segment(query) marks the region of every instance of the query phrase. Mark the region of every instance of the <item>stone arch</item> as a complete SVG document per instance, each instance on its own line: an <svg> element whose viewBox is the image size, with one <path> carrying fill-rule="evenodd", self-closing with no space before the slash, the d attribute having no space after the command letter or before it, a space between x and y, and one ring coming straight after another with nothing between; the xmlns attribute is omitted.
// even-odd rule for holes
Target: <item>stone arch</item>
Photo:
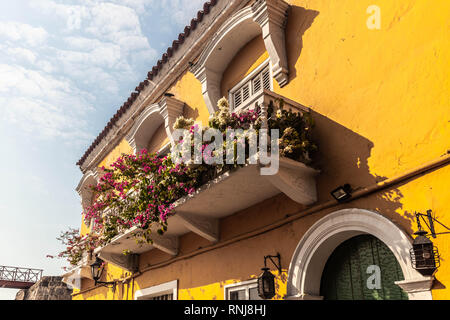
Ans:
<svg viewBox="0 0 450 320"><path fill-rule="evenodd" d="M165 97L159 102L146 107L136 120L130 131L126 137L126 139L135 152L136 153L147 147L148 144L158 128L163 124L165 127L167 135L172 144L172 128L176 118L183 113L184 103L172 97Z"/></svg>
<svg viewBox="0 0 450 320"><path fill-rule="evenodd" d="M288 273L287 292L286 299L320 299L320 283L323 269L329 257L339 244L355 236L363 234L369 234L376 237L389 247L396 258L402 270L404 277L403 281L396 282L408 295L410 299L432 299L431 293L432 277L424 277L412 267L409 252L412 247L412 239L390 220L378 213L362 209L351 208L337 211L326 216L315 223L305 234L300 241L291 260Z"/></svg>
<svg viewBox="0 0 450 320"><path fill-rule="evenodd" d="M76 190L80 196L82 205L83 211L89 206L93 203L92 202L94 193L94 191L89 187L93 185L93 186L97 185L97 173L90 170L85 173L78 186Z"/></svg>
<svg viewBox="0 0 450 320"><path fill-rule="evenodd" d="M197 62L191 69L194 74L202 83L202 91L209 113L212 114L217 110L216 103L220 97L220 86L223 72L238 51L246 44L257 36L262 34L265 46L269 54L270 62L273 76L282 88L288 81L288 68L285 44L285 27L289 5L284 0L258 0L253 4L238 11L229 19L225 22L206 46L202 52Z"/></svg>

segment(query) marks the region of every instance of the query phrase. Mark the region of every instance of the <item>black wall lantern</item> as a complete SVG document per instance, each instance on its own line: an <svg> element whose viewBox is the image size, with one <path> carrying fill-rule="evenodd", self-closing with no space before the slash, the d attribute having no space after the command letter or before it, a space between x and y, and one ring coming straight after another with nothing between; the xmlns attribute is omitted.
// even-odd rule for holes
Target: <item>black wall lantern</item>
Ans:
<svg viewBox="0 0 450 320"><path fill-rule="evenodd" d="M339 202L344 202L349 199L351 198L352 189L350 185L351 184L345 184L342 186L340 186L335 189L331 192L331 195Z"/></svg>
<svg viewBox="0 0 450 320"><path fill-rule="evenodd" d="M95 285L100 284L108 285L112 285L115 283L113 282L107 282L99 281L102 275L104 267L104 262L99 258L97 256L95 262L90 265L91 269L91 273L93 278L95 282Z"/></svg>
<svg viewBox="0 0 450 320"><path fill-rule="evenodd" d="M423 229L420 220L421 218L430 230L433 238L436 238L436 235L434 225L434 220L446 228L447 228L438 221L431 215L432 211L428 210L426 215L421 213L415 213L418 227L418 231L413 234L417 235L413 241L413 247L410 251L411 262L414 268L424 276L432 276L440 265L440 259L438 249L434 246L432 241L427 236L428 232ZM428 223L427 222L424 217L427 217Z"/></svg>
<svg viewBox="0 0 450 320"><path fill-rule="evenodd" d="M264 257L264 268L260 269L264 272L259 276L257 283L258 283L258 295L263 299L271 299L275 294L275 276L271 273L269 268L268 268L265 260L270 259L277 268L280 273L281 273L280 253L275 256L271 256L269 255ZM278 258L278 263L277 265L272 258Z"/></svg>
<svg viewBox="0 0 450 320"><path fill-rule="evenodd" d="M433 275L436 271L440 264L439 254L437 248L434 246L432 241L426 237L427 233L426 231L421 230L415 233L416 237L413 242L413 247L410 251L411 260L414 268L424 276L429 276Z"/></svg>

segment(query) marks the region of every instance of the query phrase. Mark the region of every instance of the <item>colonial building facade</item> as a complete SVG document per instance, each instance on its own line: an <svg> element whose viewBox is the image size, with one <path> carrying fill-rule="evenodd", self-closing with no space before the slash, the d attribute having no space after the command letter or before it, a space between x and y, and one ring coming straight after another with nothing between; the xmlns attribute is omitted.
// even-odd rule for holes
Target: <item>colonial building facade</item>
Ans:
<svg viewBox="0 0 450 320"><path fill-rule="evenodd" d="M257 102L263 106L282 99L284 107L310 114L315 123L312 134L318 149L308 164L280 158L278 174L264 176L253 166L246 166L208 182L192 195L176 202L174 215L169 218L167 232L155 238L152 244L137 244L129 232L125 232L81 260L63 279L74 286L73 299L258 299L257 280L267 256L280 256L266 261L275 279L276 299L446 299L450 297L450 235L442 234L450 224L450 162L449 51L448 36L450 4L446 2L367 0L323 1L299 0L208 1L118 111L78 163L84 175L77 188L84 209L92 203L93 191L88 187L97 183L103 166L107 167L123 153L132 154L144 149L166 153L172 144L173 125L179 116L194 119L196 123L207 125L209 117L217 111L217 100L226 96L231 110L244 110ZM439 251L440 265L433 274L420 273L411 254L418 227L416 213L431 214L437 236L430 238ZM105 262L102 281L111 283L106 286L94 282L90 266L97 257ZM346 200L338 202L332 194L340 185ZM82 222L81 234L90 233L90 227ZM431 232L423 222L422 229Z"/></svg>

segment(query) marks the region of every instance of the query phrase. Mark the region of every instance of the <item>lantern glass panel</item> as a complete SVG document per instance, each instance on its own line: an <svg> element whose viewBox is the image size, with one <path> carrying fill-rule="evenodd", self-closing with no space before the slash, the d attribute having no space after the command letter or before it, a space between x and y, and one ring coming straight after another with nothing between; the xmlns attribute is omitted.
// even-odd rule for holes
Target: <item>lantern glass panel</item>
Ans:
<svg viewBox="0 0 450 320"><path fill-rule="evenodd" d="M439 265L439 254L436 248L434 247L432 242L425 236L426 232L420 231L422 232L417 232L418 236L414 240L412 249L410 253L412 263L414 268L419 271L422 275L426 275L426 276L434 274L434 273Z"/></svg>
<svg viewBox="0 0 450 320"><path fill-rule="evenodd" d="M94 279L95 280L99 280L101 276L102 270L101 265L102 267L102 261L98 259L92 264L91 263L91 268L92 276Z"/></svg>
<svg viewBox="0 0 450 320"><path fill-rule="evenodd" d="M261 298L266 299L271 299L275 294L275 286L274 282L275 278L273 274L270 272L268 268L264 268L261 270L264 270L263 274L258 278L258 293Z"/></svg>

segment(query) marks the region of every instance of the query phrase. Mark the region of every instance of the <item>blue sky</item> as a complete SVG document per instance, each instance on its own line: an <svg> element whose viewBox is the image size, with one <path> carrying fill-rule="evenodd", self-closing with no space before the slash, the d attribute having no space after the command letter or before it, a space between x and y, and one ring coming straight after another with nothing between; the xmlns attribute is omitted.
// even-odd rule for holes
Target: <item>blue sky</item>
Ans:
<svg viewBox="0 0 450 320"><path fill-rule="evenodd" d="M146 78L147 73L167 48L201 8L205 0L65 0L15 0L0 2L0 145L2 154L0 162L0 265L29 267L44 269L44 275L61 275L65 261L45 258L47 254L55 254L63 249L55 238L68 227L79 227L81 216L80 200L75 188L81 178L81 172L75 164L94 139L138 84ZM0 299L14 299L17 290L0 289Z"/></svg>

